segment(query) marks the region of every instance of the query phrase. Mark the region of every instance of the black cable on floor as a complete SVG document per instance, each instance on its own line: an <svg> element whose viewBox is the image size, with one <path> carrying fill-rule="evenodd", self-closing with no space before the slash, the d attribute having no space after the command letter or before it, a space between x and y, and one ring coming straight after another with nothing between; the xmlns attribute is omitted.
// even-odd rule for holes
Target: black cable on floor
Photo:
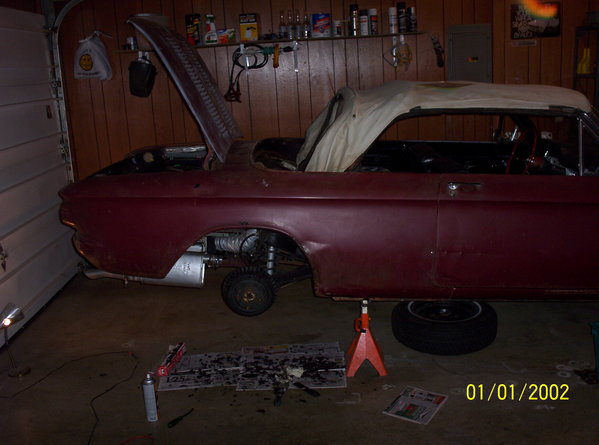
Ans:
<svg viewBox="0 0 599 445"><path fill-rule="evenodd" d="M128 381L132 378L139 364L138 358L130 351L112 351L108 352L105 352L83 356L78 358L67 361L58 367L52 370L42 377L24 388L8 396L6 395L0 395L0 399L12 399L37 385L55 373L72 363L87 359L94 358L106 355L126 354L135 360L135 364L133 367L129 376L116 383L101 393L92 398L89 403L95 418L95 421L89 436L87 444L89 445L92 441L95 430L99 422L99 418L95 409L94 404L95 400L108 393L119 385Z"/></svg>
<svg viewBox="0 0 599 445"><path fill-rule="evenodd" d="M110 387L101 393L92 398L89 403L95 418L95 421L89 436L87 444L91 444L95 430L100 420L95 409L94 404L95 400L108 393L121 384L126 382L130 380L133 376L139 364L139 361L136 356L128 351L122 351L129 353L130 356L135 359L135 364L133 367L129 376L114 384Z"/></svg>

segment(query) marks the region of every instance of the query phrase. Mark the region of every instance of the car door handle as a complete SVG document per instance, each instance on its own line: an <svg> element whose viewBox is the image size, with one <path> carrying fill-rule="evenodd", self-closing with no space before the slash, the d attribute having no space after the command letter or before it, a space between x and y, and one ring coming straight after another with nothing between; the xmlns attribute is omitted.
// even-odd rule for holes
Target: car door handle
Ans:
<svg viewBox="0 0 599 445"><path fill-rule="evenodd" d="M447 188L450 196L455 196L458 191L467 192L473 192L482 190L483 185L482 183L468 182L447 182Z"/></svg>

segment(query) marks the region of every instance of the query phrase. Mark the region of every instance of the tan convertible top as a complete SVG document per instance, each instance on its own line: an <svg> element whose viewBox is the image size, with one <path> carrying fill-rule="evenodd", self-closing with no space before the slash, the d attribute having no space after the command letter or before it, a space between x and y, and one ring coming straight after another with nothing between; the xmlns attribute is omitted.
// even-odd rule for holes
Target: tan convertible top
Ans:
<svg viewBox="0 0 599 445"><path fill-rule="evenodd" d="M515 85L466 82L414 82L397 80L372 89L356 91L348 87L342 88L337 95L340 100L333 100L321 113L307 130L305 142L297 157L297 165L301 165L308 155L313 152L305 167L305 171L319 171L336 172L345 171L359 158L393 120L415 108L426 109L484 109L488 111L510 109L533 110L547 110L551 107L568 107L587 112L591 112L591 105L585 96L574 90L544 85ZM327 129L321 134L323 128Z"/></svg>

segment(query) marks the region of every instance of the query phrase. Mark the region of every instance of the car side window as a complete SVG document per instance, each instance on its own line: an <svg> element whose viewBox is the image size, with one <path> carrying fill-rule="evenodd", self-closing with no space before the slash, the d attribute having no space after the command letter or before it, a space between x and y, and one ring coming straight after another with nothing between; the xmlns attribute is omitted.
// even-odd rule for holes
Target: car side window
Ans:
<svg viewBox="0 0 599 445"><path fill-rule="evenodd" d="M552 175L577 175L579 163L579 140L578 133L579 119L572 116L533 115L511 112L503 114L438 114L412 117L389 129L370 146L353 171L372 172L451 173L504 174ZM583 155L586 174L597 174L599 152L596 138L587 131L583 131Z"/></svg>

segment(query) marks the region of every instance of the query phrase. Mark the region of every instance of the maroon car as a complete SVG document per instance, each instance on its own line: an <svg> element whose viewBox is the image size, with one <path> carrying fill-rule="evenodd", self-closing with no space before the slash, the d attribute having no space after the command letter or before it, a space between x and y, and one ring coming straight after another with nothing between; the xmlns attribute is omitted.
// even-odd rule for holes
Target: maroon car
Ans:
<svg viewBox="0 0 599 445"><path fill-rule="evenodd" d="M311 277L315 295L340 299L402 300L393 313L393 327L397 339L416 349L442 354L474 351L494 341L497 317L489 305L474 300L594 299L599 292L599 232L595 226L599 218L599 124L586 97L574 91L551 86L482 84L470 82L392 82L370 90L341 89L307 131L305 139L275 138L253 142L240 139L241 134L198 53L172 31L138 17L130 21L152 43L202 129L207 146L154 146L132 152L127 158L62 190L62 220L76 230L73 243L94 268L86 271L91 278L110 277L153 284L202 287L207 268L232 267L222 287L225 304L241 315L258 315L270 307L280 286ZM398 134L429 134L426 139L391 137ZM435 140L440 125L452 139Z"/></svg>

